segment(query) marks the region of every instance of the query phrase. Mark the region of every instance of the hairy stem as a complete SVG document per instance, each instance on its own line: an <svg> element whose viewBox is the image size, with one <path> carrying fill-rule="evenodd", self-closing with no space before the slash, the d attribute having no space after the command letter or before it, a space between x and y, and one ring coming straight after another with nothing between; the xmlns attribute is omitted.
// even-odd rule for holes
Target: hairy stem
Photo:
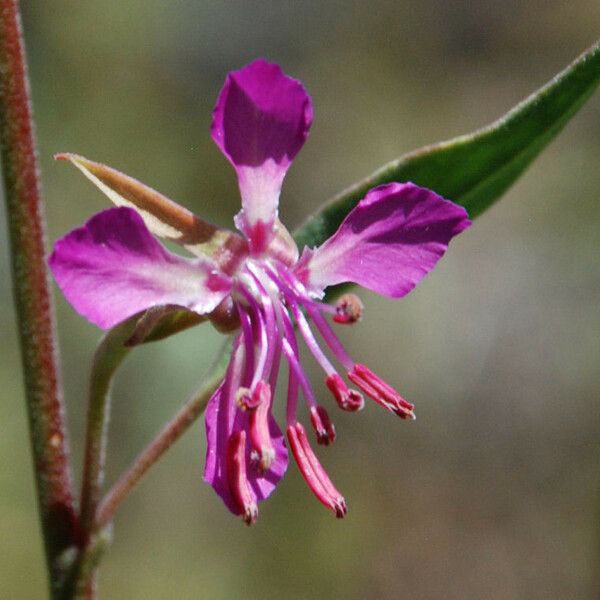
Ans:
<svg viewBox="0 0 600 600"><path fill-rule="evenodd" d="M10 239L14 294L17 313L34 466L48 569L53 587L60 575L57 558L64 550L78 542L77 519L74 510L68 444L65 430L63 401L58 374L58 360L53 308L49 290L44 248L45 226L42 212L34 136L19 8L17 0L0 0L0 139L2 164Z"/></svg>
<svg viewBox="0 0 600 600"><path fill-rule="evenodd" d="M95 515L101 495L105 468L108 426L110 415L110 392L114 374L132 348L125 344L135 329L135 321L129 320L109 331L103 338L97 348L94 357L90 382L84 466L82 482L80 519L82 531L86 543L95 526Z"/></svg>
<svg viewBox="0 0 600 600"><path fill-rule="evenodd" d="M88 537L86 545L82 548L66 557L70 567L65 570L65 576L59 591L55 596L55 600L95 600L97 591L96 571L99 562L112 541L112 527L108 526L97 531Z"/></svg>

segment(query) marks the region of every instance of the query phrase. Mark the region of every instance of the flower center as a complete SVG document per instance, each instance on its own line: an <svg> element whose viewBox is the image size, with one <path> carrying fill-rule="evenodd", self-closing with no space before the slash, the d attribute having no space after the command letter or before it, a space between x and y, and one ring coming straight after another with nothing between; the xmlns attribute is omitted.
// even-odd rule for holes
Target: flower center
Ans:
<svg viewBox="0 0 600 600"><path fill-rule="evenodd" d="M364 408L364 399L360 392L348 386L322 347L344 368L349 379L365 394L387 409L403 418L414 418L413 406L364 365L354 362L333 331L326 318L327 313L338 323L355 323L362 314L362 305L355 295L347 295L334 307L314 299L294 273L293 267L273 257L247 257L236 272L230 301L240 323L240 332L234 345L234 352L224 387L232 397L227 402L236 415L228 444L227 465L230 494L239 511L248 523L253 521L256 502L256 490L248 481L264 476L275 467L278 460L285 460L285 449L275 443L274 437L278 431L272 416L272 402L280 370L281 356L288 363L288 383L286 413L286 431L291 451L308 486L319 500L342 518L346 513L346 506L343 498L332 484L311 448L305 431L297 418L298 400L301 392L307 404L311 424L319 444L328 445L334 441L336 434L335 428L325 408L319 404L309 380L301 364L297 336L298 332L325 375L325 382L340 409L352 412Z"/></svg>

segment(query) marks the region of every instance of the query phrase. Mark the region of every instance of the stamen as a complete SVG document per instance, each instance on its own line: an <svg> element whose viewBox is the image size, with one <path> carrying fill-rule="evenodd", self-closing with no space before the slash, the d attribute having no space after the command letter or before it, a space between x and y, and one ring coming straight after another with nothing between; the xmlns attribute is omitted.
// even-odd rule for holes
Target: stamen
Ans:
<svg viewBox="0 0 600 600"><path fill-rule="evenodd" d="M227 447L227 474L229 489L233 500L246 523L250 525L256 521L258 514L258 509L257 504L247 478L245 453L246 437L246 432L242 430L234 432L229 436Z"/></svg>
<svg viewBox="0 0 600 600"><path fill-rule="evenodd" d="M349 389L325 355L316 341L309 324L296 301L297 297L302 302L304 307L309 313L328 345L343 365L350 369L354 363L326 321L320 313L318 305L307 296L301 297L303 286L294 279L292 275L284 271L280 275L271 265L267 265L267 272L270 278L280 289L293 313L305 341L317 361L325 371L327 375L326 382L341 408L348 411L356 411L364 408L364 399L358 391ZM297 347L293 357L288 351L291 368L296 368L294 363L298 363L298 376L303 390L309 386L297 359ZM295 345L295 336L293 327L287 311L283 310L283 319L286 330L285 336ZM310 396L306 395L309 405L313 406ZM360 304L360 300L356 299L356 303Z"/></svg>
<svg viewBox="0 0 600 600"><path fill-rule="evenodd" d="M305 316L294 301L290 301L290 305L298 326L307 346L313 355L315 359L328 376L336 372L334 367L324 354L314 336L310 328L310 326Z"/></svg>
<svg viewBox="0 0 600 600"><path fill-rule="evenodd" d="M274 362L273 371L275 368L279 369L279 363L282 352L285 355L289 365L288 384L286 406L286 421L288 426L296 421L296 415L299 385L299 380L295 369L292 368L290 360L298 359L298 350L292 326L287 313L281 302L273 303L276 316L278 330L280 335L278 347L278 353ZM275 389L274 382L277 378L277 374L272 371L271 380L272 389ZM290 334L290 329L292 338L288 340L286 336ZM310 385L308 387L310 391Z"/></svg>
<svg viewBox="0 0 600 600"><path fill-rule="evenodd" d="M266 373L271 371L276 354L276 350L282 333L278 330L275 307L279 300L276 294L272 293L273 284L269 278L265 275L260 267L252 262L247 262L247 269L252 276L257 290L260 297L260 306L264 313L264 323L266 338L269 343L265 360L264 372Z"/></svg>
<svg viewBox="0 0 600 600"><path fill-rule="evenodd" d="M286 403L286 422L289 427L292 424L296 421L296 414L298 397L299 385L298 378L293 368L289 368L287 396Z"/></svg>
<svg viewBox="0 0 600 600"><path fill-rule="evenodd" d="M323 315L315 308L313 304L306 304L305 306L311 318L315 324L321 335L337 359L347 370L351 369L354 362L344 347Z"/></svg>
<svg viewBox="0 0 600 600"><path fill-rule="evenodd" d="M256 362L254 374L251 386L254 389L258 382L263 379L267 366L267 359L270 345L263 317L259 309L253 312L255 313L255 317L254 321L259 331L259 338L257 341L259 351L258 358Z"/></svg>
<svg viewBox="0 0 600 600"><path fill-rule="evenodd" d="M228 401L224 405L224 410L219 414L224 421L228 421L230 417L230 411L235 410L234 402L241 407L242 401L244 394L238 391L248 388L241 388L240 385L244 372L248 370L247 359L245 348L242 344L238 336L235 340L231 359L229 363L223 386L224 393ZM220 451L225 452L226 448L221 447ZM223 444L227 443L227 440L223 440Z"/></svg>
<svg viewBox="0 0 600 600"><path fill-rule="evenodd" d="M240 341L239 336L235 339L232 352L232 356L230 361L228 367L223 386L226 394L230 397L233 395L239 386L246 358L245 350Z"/></svg>
<svg viewBox="0 0 600 600"><path fill-rule="evenodd" d="M358 391L348 388L344 380L336 372L335 374L328 376L325 381L326 385L332 393L339 407L343 410L351 412L355 412L364 408L364 398Z"/></svg>
<svg viewBox="0 0 600 600"><path fill-rule="evenodd" d="M259 468L263 473L268 471L275 459L275 450L272 443L269 427L269 414L271 403L271 390L269 384L261 379L254 390L252 396L252 400L255 408L250 412L249 421L249 430L251 443Z"/></svg>
<svg viewBox="0 0 600 600"><path fill-rule="evenodd" d="M344 498L335 487L331 481L309 445L304 428L300 423L296 422L288 427L287 434L291 449L303 477L316 498L325 506L333 510L337 518L343 518L347 513L347 507Z"/></svg>
<svg viewBox="0 0 600 600"><path fill-rule="evenodd" d="M336 315L332 318L336 323L345 324L352 324L360 320L362 317L364 307L360 298L356 295L348 292L340 297L336 304Z"/></svg>
<svg viewBox="0 0 600 600"><path fill-rule="evenodd" d="M326 410L323 406L318 405L310 408L310 417L311 423L316 434L318 443L322 445L329 445L335 440L336 434L335 428Z"/></svg>
<svg viewBox="0 0 600 600"><path fill-rule="evenodd" d="M257 302L252 293L247 289L245 285L240 285L239 290L246 300L248 304L248 308L245 312L249 325L242 318L242 324L245 338L252 335L252 345L256 344L259 350L254 367L252 377L252 381L250 387L253 389L261 378L262 380L266 370L270 370L270 365L268 365L270 344L269 343L269 335L265 322L265 318L262 313L262 307ZM255 287L255 282L253 278L248 283Z"/></svg>
<svg viewBox="0 0 600 600"><path fill-rule="evenodd" d="M348 372L348 378L360 388L364 393L386 409L396 414L401 418L414 420L416 418L413 411L414 405L405 400L390 386L364 365L356 363L352 370Z"/></svg>
<svg viewBox="0 0 600 600"><path fill-rule="evenodd" d="M242 327L242 336L245 352L245 371L243 375L243 380L247 383L251 380L254 369L255 356L254 347L254 339L252 325L250 317L245 307L239 306L238 310Z"/></svg>
<svg viewBox="0 0 600 600"><path fill-rule="evenodd" d="M248 269L253 276L257 286L259 288L265 311L265 316L267 332L267 336L269 340L269 351L266 362L265 373L270 369L269 382L271 390L275 390L279 372L281 356L281 346L284 329L281 315L282 307L278 289L270 278L265 273L263 267L249 261L247 265Z"/></svg>
<svg viewBox="0 0 600 600"><path fill-rule="evenodd" d="M315 359L328 375L335 373L335 369L321 349L312 332L309 324L306 318L298 306L293 288L287 281L281 281L274 270L270 269L271 280L276 283L283 294L292 312L307 346L313 355Z"/></svg>
<svg viewBox="0 0 600 600"><path fill-rule="evenodd" d="M269 276L279 288L285 296L288 301L292 300L292 304L300 303L306 310L318 329L320 333L332 352L340 363L347 369L351 369L354 363L352 359L347 352L331 328L322 314L318 303L313 300L304 286L294 275L284 268L280 269L276 271L270 264L267 272ZM315 340L314 345L322 352ZM328 373L335 372L330 370Z"/></svg>
<svg viewBox="0 0 600 600"><path fill-rule="evenodd" d="M290 368L294 373L296 377L309 406L316 406L317 404L315 396L307 376L302 367L299 357L299 351L292 324L289 315L282 309L281 316L284 327L284 337L282 341L282 349Z"/></svg>
<svg viewBox="0 0 600 600"><path fill-rule="evenodd" d="M316 406L316 399L309 381L301 366L296 353L292 348L288 339L285 337L282 343L282 348L290 368L294 373L296 377L309 406Z"/></svg>
<svg viewBox="0 0 600 600"><path fill-rule="evenodd" d="M269 376L269 384L272 390L276 390L280 367L282 352L281 346L281 342L282 342L280 333L278 333L278 337L274 346L274 350L273 361L271 366L271 370Z"/></svg>
<svg viewBox="0 0 600 600"><path fill-rule="evenodd" d="M336 307L327 303L318 301L318 300L311 299L302 303L305 304L310 301L311 305L318 310L324 313L330 314L332 316L337 314Z"/></svg>

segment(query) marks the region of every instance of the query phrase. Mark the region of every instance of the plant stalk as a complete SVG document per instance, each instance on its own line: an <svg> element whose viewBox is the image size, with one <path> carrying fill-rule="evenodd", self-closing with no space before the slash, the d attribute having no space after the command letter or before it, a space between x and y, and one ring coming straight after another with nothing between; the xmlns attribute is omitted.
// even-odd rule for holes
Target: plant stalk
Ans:
<svg viewBox="0 0 600 600"><path fill-rule="evenodd" d="M109 331L103 338L98 346L94 356L90 382L84 466L82 481L80 521L85 545L95 528L96 511L101 497L105 466L108 428L110 413L110 392L114 374L132 348L125 344L134 330L136 322L129 320Z"/></svg>
<svg viewBox="0 0 600 600"><path fill-rule="evenodd" d="M0 0L0 137L2 168L10 243L13 284L19 332L34 469L48 569L53 590L60 577L59 557L64 550L79 543L78 524L74 508L68 442L65 427L63 402L59 374L54 314L45 261L45 224L42 209L30 98L19 8L17 0Z"/></svg>

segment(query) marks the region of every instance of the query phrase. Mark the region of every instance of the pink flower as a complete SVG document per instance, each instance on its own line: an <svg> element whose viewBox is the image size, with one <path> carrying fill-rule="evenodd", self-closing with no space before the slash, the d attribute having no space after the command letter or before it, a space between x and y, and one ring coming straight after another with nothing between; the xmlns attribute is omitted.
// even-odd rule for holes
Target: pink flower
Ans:
<svg viewBox="0 0 600 600"><path fill-rule="evenodd" d="M406 295L437 264L451 239L471 224L464 209L430 191L409 183L392 183L371 190L346 217L335 234L316 249L304 248L301 257L291 237L277 217L280 190L286 171L306 140L312 121L312 102L300 82L286 76L278 66L260 59L228 76L214 111L212 137L237 172L243 206L234 221L244 237L215 228L131 178L75 155L60 155L71 160L119 206L99 213L57 242L49 263L62 292L78 312L102 328L109 328L151 306L178 306L208 317L225 329L239 327L225 379L211 399L206 410L207 454L204 476L231 511L250 523L256 520L259 502L269 496L287 469L288 453L282 432L272 415L272 403L282 356L288 365L286 429L290 449L305 480L317 499L340 517L346 514L346 504L314 454L305 429L296 416L300 393L307 403L317 443L328 445L335 439L335 429L325 408L319 404L300 362L296 329L324 373L325 382L340 409L354 412L364 406L363 394L403 419L414 419L413 406L363 364L354 362L334 333L326 317L340 323L351 323L361 317L362 305L354 295L344 295L335 308L321 301L326 287L348 281L395 299ZM150 233L183 244L196 257L187 259L168 252ZM333 362L338 364L357 389L349 387ZM324 343L317 342L316 331Z"/></svg>

